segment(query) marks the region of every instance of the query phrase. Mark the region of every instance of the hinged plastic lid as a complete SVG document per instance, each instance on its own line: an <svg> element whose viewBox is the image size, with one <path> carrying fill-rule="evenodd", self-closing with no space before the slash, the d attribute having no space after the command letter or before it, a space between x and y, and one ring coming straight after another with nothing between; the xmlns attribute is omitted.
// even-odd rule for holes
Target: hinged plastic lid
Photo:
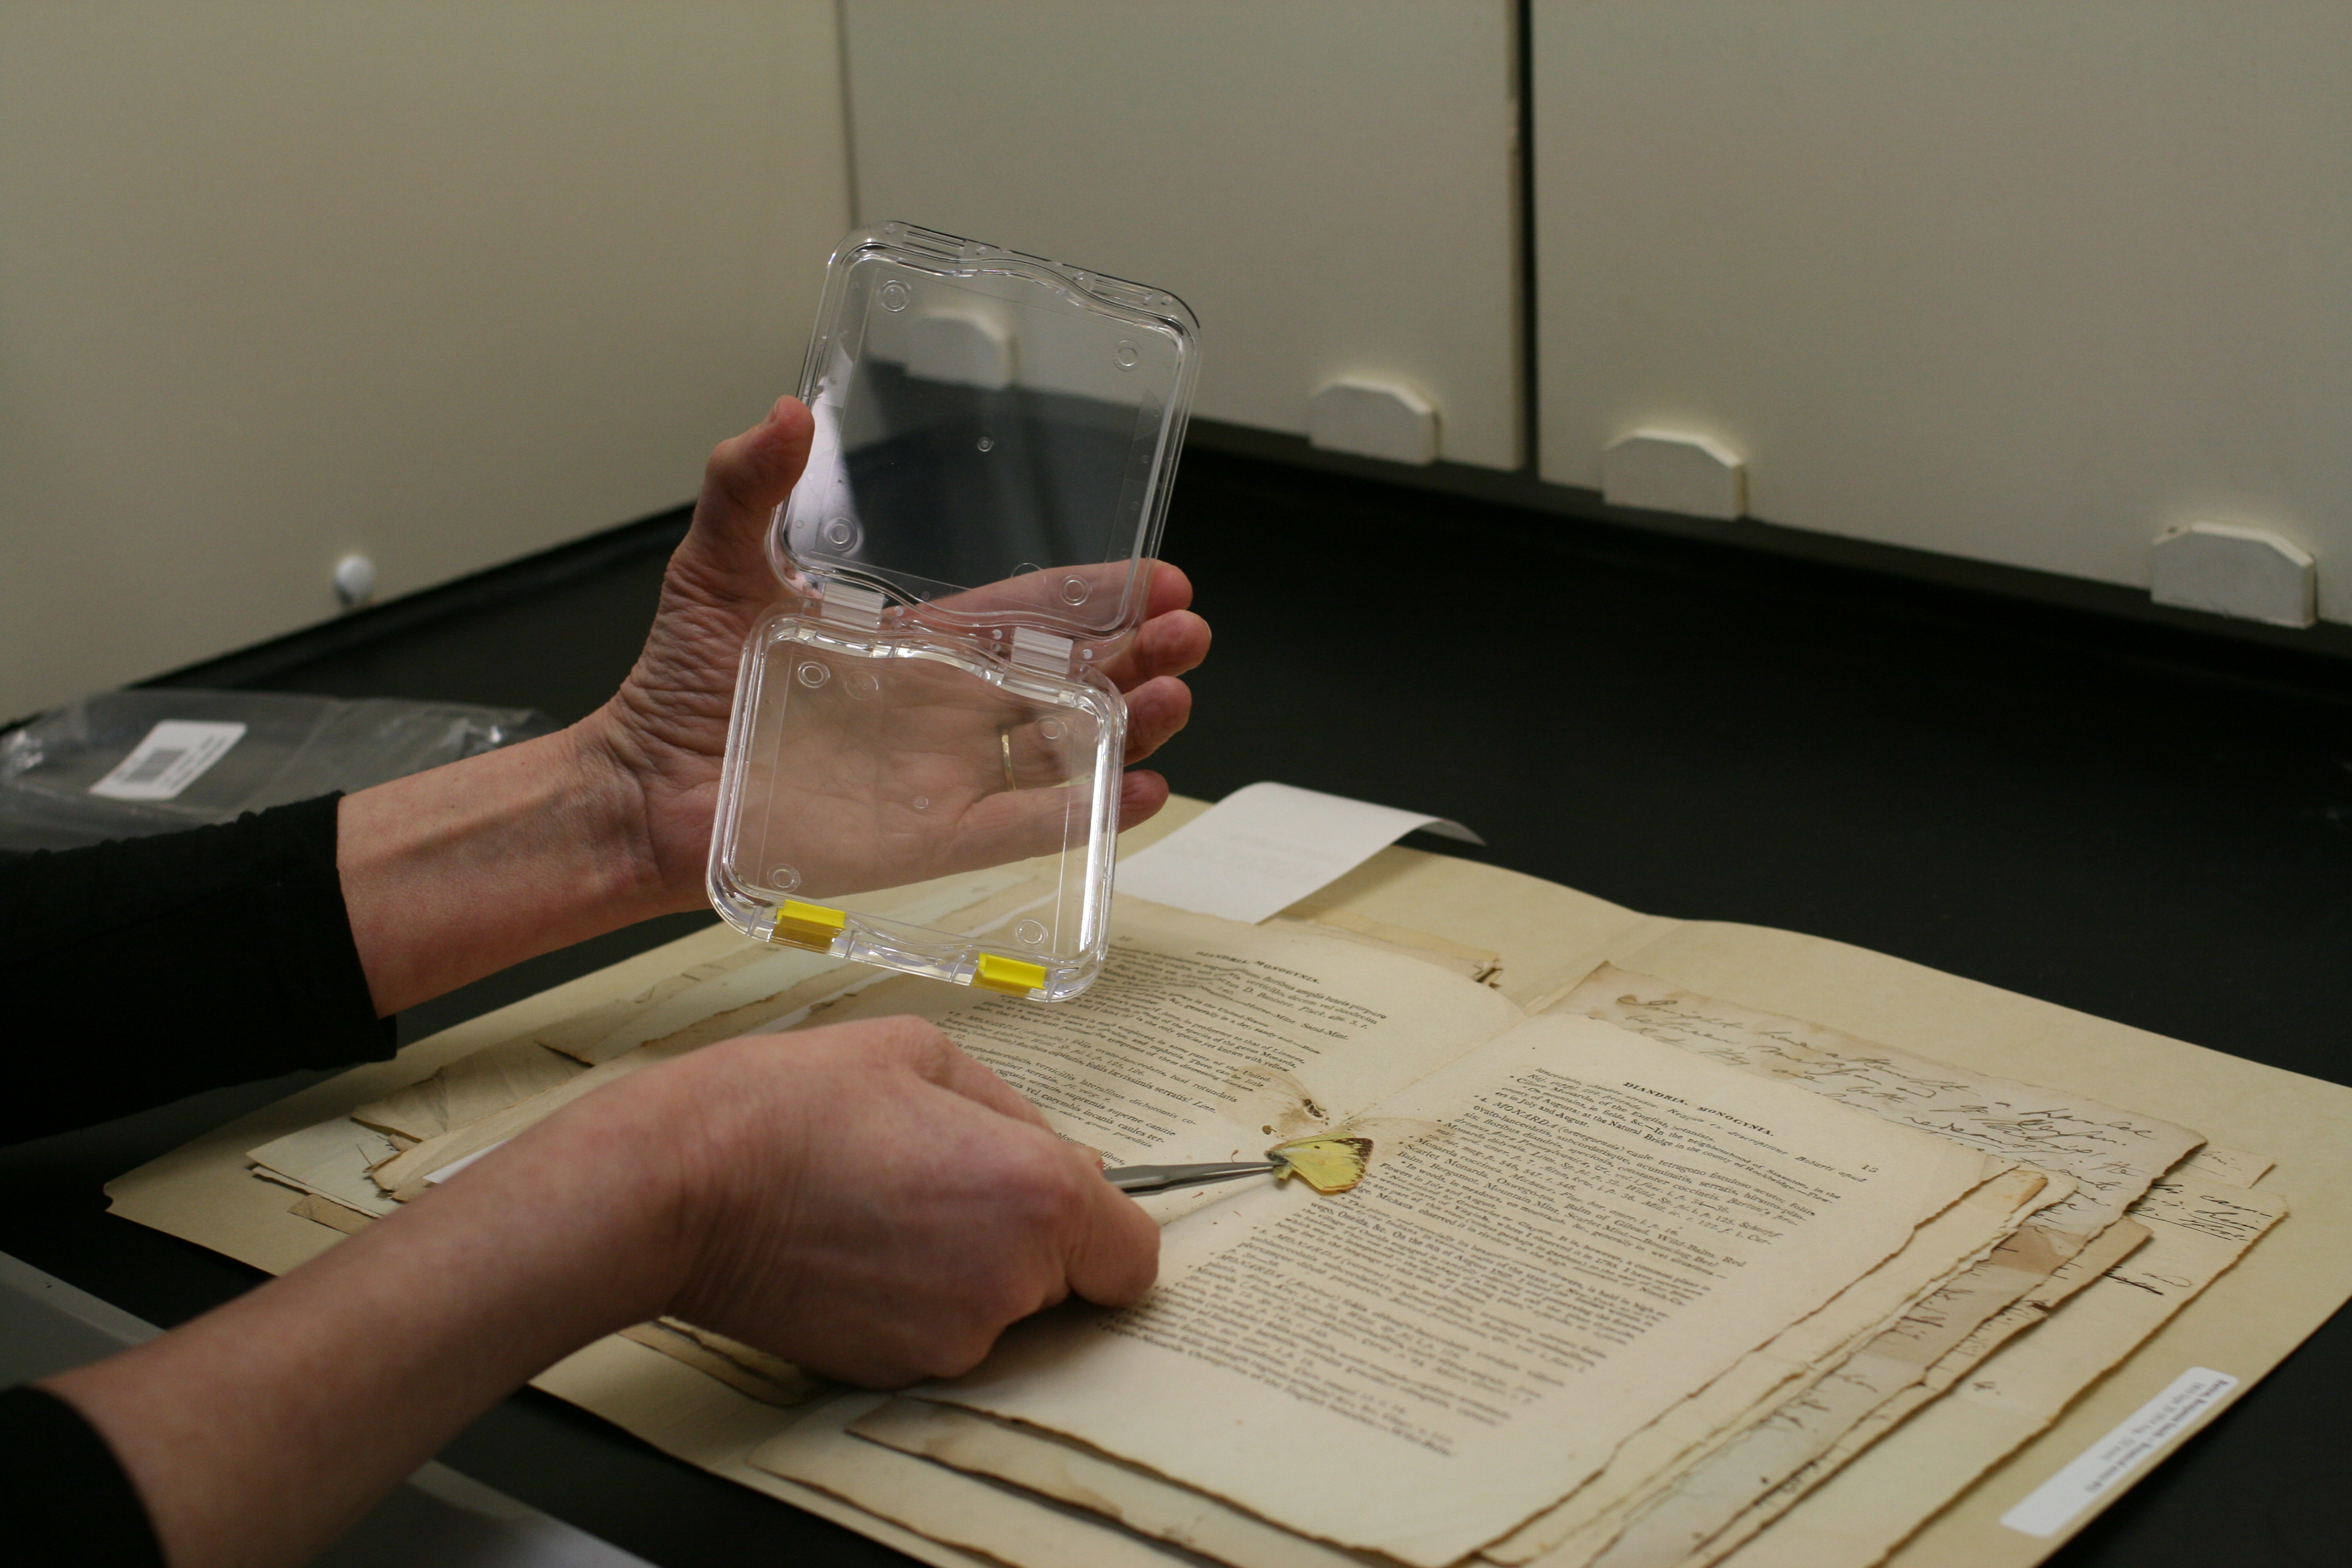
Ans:
<svg viewBox="0 0 2352 1568"><path fill-rule="evenodd" d="M1146 582L1140 567L1157 545L1197 369L1197 324L1188 308L1167 291L897 222L852 234L834 253L800 388L817 422L809 468L771 536L778 574L803 592L828 593L835 582L879 591L940 629L986 633L1024 626L1104 650L1143 619Z"/></svg>
<svg viewBox="0 0 2352 1568"><path fill-rule="evenodd" d="M1140 623L1195 374L1197 324L1168 292L899 223L852 234L833 257L800 391L816 420L809 468L769 534L772 563L798 598L769 614L748 638L732 714L709 871L711 902L738 929L762 940L1020 995L1059 1000L1090 984L1106 957L1125 722L1124 700L1097 669ZM911 883L1029 859L1036 895L982 931L909 919Z"/></svg>

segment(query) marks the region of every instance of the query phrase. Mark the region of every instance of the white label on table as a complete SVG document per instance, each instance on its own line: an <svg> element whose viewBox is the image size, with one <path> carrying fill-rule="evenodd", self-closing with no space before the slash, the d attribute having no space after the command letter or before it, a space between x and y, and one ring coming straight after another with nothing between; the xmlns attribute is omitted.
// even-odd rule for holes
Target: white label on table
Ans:
<svg viewBox="0 0 2352 1568"><path fill-rule="evenodd" d="M1475 844L1484 840L1454 821L1273 783L1258 783L1236 791L1195 819L1120 864L1116 874L1118 890L1164 904L1249 923L1260 922L1331 882L1412 830L1422 829Z"/></svg>
<svg viewBox="0 0 2352 1568"><path fill-rule="evenodd" d="M124 760L87 792L95 795L128 801L158 801L173 799L210 768L246 734L247 726L241 722L166 721L156 723Z"/></svg>
<svg viewBox="0 0 2352 1568"><path fill-rule="evenodd" d="M2000 1517L2003 1526L2041 1539L2052 1536L2074 1521L2092 1502L2119 1488L2147 1459L2241 1383L2235 1376L2200 1367L2189 1369L2146 1405Z"/></svg>

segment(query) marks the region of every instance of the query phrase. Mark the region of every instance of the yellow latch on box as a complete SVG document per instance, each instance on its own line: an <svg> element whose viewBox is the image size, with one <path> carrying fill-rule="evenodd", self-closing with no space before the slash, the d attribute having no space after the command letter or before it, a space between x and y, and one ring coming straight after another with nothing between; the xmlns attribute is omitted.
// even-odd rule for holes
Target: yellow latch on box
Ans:
<svg viewBox="0 0 2352 1568"><path fill-rule="evenodd" d="M1043 965L993 954L982 954L978 959L972 982L974 985L1010 994L1026 996L1031 991L1042 988L1046 981L1046 973Z"/></svg>
<svg viewBox="0 0 2352 1568"><path fill-rule="evenodd" d="M777 915L770 939L772 942L828 952L846 926L846 915L839 910L797 901L787 901Z"/></svg>

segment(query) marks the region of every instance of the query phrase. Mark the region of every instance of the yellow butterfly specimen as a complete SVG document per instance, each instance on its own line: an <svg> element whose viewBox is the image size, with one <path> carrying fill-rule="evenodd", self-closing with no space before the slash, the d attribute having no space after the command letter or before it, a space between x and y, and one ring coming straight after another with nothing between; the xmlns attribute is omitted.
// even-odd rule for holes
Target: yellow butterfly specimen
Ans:
<svg viewBox="0 0 2352 1568"><path fill-rule="evenodd" d="M1276 1179L1285 1180L1295 1173L1319 1193L1329 1194L1350 1190L1361 1180L1373 1147L1371 1140L1360 1137L1317 1136L1288 1141L1266 1151L1266 1157L1281 1162Z"/></svg>

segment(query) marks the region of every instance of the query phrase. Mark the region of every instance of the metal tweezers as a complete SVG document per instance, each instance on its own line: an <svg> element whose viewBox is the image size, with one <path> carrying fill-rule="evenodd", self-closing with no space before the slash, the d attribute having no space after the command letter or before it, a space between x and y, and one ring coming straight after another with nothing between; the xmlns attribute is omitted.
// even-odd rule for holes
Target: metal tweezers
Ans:
<svg viewBox="0 0 2352 1568"><path fill-rule="evenodd" d="M1103 1176L1115 1187L1128 1193L1147 1193L1269 1173L1286 1167L1286 1162L1269 1158L1248 1162L1165 1165L1140 1165L1104 1170Z"/></svg>

